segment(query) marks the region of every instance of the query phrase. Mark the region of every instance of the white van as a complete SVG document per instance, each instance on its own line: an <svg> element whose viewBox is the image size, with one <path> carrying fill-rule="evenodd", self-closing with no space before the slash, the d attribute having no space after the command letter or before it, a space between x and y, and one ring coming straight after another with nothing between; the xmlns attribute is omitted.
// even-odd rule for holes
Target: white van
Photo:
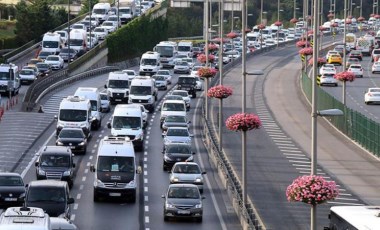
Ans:
<svg viewBox="0 0 380 230"><path fill-rule="evenodd" d="M184 101L178 100L165 100L162 104L160 111L161 111L160 120L161 127L164 121L167 116L172 115L186 116L187 112L186 104Z"/></svg>
<svg viewBox="0 0 380 230"><path fill-rule="evenodd" d="M62 40L65 45L67 45L68 39L68 32L63 30L58 30L60 31L56 31L53 33L58 33L61 37Z"/></svg>
<svg viewBox="0 0 380 230"><path fill-rule="evenodd" d="M161 61L160 58L160 53L151 51L148 51L142 55L140 62L139 74L142 75L153 75L157 73L157 71L161 69L162 67Z"/></svg>
<svg viewBox="0 0 380 230"><path fill-rule="evenodd" d="M106 88L109 96L110 102L111 104L122 103L128 103L129 93L129 87L130 83L129 76L128 74L122 71L113 71L115 72L110 72L108 76L108 79L104 87Z"/></svg>
<svg viewBox="0 0 380 230"><path fill-rule="evenodd" d="M107 123L107 127L111 130L111 136L127 136L133 143L136 149L142 150L144 142L144 133L143 131L144 125L142 112L140 108L132 107L128 105L120 104L116 106L112 116L111 121Z"/></svg>
<svg viewBox="0 0 380 230"><path fill-rule="evenodd" d="M100 94L98 89L93 87L78 87L74 95L75 96L86 98L90 100L91 106L91 116L93 120L92 124L92 128L96 130L100 129L101 125L102 118L101 111L101 101Z"/></svg>
<svg viewBox="0 0 380 230"><path fill-rule="evenodd" d="M103 3L98 3L94 5L92 12L92 15L98 20L100 24L108 19L110 12L111 7L110 3L106 3L102 2Z"/></svg>
<svg viewBox="0 0 380 230"><path fill-rule="evenodd" d="M60 34L56 33L48 32L44 34L42 41L42 47L41 51L44 51L56 54L56 55L60 53L60 51L65 45L65 44Z"/></svg>
<svg viewBox="0 0 380 230"><path fill-rule="evenodd" d="M90 171L95 172L93 199L96 203L101 197L108 198L116 198L130 201L134 203L136 201L137 179L137 174L141 174L141 167L136 167L135 151L131 140L127 137L110 137L106 136L100 141L96 158L96 165L90 165Z"/></svg>
<svg viewBox="0 0 380 230"><path fill-rule="evenodd" d="M86 136L90 136L91 126L92 121L91 112L91 104L89 99L83 98L76 96L69 96L63 99L60 104L58 116L56 114L55 119L57 120L56 135L58 136L63 127L67 127L82 128Z"/></svg>
<svg viewBox="0 0 380 230"><path fill-rule="evenodd" d="M177 46L178 54L179 55L187 55L187 56L192 58L193 56L192 51L193 53L193 43L189 41L181 41L177 43L179 44Z"/></svg>
<svg viewBox="0 0 380 230"><path fill-rule="evenodd" d="M155 85L155 80L148 76L138 76L133 79L130 84L129 98L128 102L131 103L135 103L144 105L144 106L149 112L153 112L154 111L156 100L157 102L157 97L158 91Z"/></svg>
<svg viewBox="0 0 380 230"><path fill-rule="evenodd" d="M69 45L70 43L70 48L74 49L78 52L79 56L83 54L87 51L87 31L85 30L78 29L74 29L70 31L70 38Z"/></svg>
<svg viewBox="0 0 380 230"><path fill-rule="evenodd" d="M0 219L0 230L18 230L22 229L35 230L52 230L49 215L45 213L43 209L34 207L11 207L1 214Z"/></svg>

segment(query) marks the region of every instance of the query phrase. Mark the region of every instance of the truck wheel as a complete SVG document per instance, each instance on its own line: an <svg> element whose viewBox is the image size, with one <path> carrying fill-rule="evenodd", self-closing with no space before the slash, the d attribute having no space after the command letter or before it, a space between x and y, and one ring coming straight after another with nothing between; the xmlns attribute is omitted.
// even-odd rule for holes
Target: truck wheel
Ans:
<svg viewBox="0 0 380 230"><path fill-rule="evenodd" d="M192 97L195 98L196 98L196 92L194 90L192 93Z"/></svg>

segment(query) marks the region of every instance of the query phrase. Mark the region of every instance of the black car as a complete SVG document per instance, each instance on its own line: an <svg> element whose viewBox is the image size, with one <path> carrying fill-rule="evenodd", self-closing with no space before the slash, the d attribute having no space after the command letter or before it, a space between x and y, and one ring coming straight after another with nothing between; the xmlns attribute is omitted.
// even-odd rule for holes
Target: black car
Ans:
<svg viewBox="0 0 380 230"><path fill-rule="evenodd" d="M80 128L63 128L60 132L57 138L56 143L57 146L66 146L70 147L71 151L74 153L80 153L85 154L87 149L87 138L82 129Z"/></svg>
<svg viewBox="0 0 380 230"><path fill-rule="evenodd" d="M179 75L177 84L178 82L177 89L180 90L184 90L188 91L189 94L192 95L193 98L196 98L196 79L194 76L186 75Z"/></svg>
<svg viewBox="0 0 380 230"><path fill-rule="evenodd" d="M69 187L66 181L44 180L46 181L32 181L26 186L27 190L25 200L25 205L28 207L36 207L41 208L51 217L61 217L70 219L71 213L71 206L74 202L74 199L70 197L69 192Z"/></svg>
<svg viewBox="0 0 380 230"><path fill-rule="evenodd" d="M23 202L21 198L26 195L25 194L25 188L23 180L21 176L17 173L9 173L4 172L0 173L0 204L1 208L5 208L15 206L22 206Z"/></svg>
<svg viewBox="0 0 380 230"><path fill-rule="evenodd" d="M58 146L45 146L38 154L37 162L35 162L36 170L36 174L37 180L50 180L48 179L67 181L70 187L74 186L73 185L74 177L74 173L75 163L73 162L73 158L74 154L72 154L70 147Z"/></svg>
<svg viewBox="0 0 380 230"><path fill-rule="evenodd" d="M52 69L50 65L46 63L40 62L38 63L36 63L36 65L38 72L38 76L42 77L44 76L48 76L52 71Z"/></svg>
<svg viewBox="0 0 380 230"><path fill-rule="evenodd" d="M62 50L61 48L60 54L59 54L65 62L69 62L68 61L70 58L70 62L74 60L79 57L78 51L72 48L70 48L70 50L67 48L63 48Z"/></svg>
<svg viewBox="0 0 380 230"><path fill-rule="evenodd" d="M172 166L177 162L185 162L185 161L189 162L193 162L194 160L193 155L196 153L192 152L191 146L186 143L171 143L166 145L164 150L161 152L164 154L163 159L163 170L171 170Z"/></svg>

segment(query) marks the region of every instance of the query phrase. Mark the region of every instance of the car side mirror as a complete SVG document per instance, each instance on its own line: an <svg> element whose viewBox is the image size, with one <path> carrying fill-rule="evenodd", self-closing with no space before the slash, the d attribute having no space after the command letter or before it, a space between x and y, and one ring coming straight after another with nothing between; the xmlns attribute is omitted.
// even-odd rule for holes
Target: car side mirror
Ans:
<svg viewBox="0 0 380 230"><path fill-rule="evenodd" d="M203 174L207 174L207 172L203 171L205 172L200 173Z"/></svg>
<svg viewBox="0 0 380 230"><path fill-rule="evenodd" d="M54 120L58 121L56 120L58 120L58 116L56 115L54 115Z"/></svg>
<svg viewBox="0 0 380 230"><path fill-rule="evenodd" d="M75 168L76 166L75 162L74 164L73 162L72 167Z"/></svg>
<svg viewBox="0 0 380 230"><path fill-rule="evenodd" d="M111 123L109 122L107 122L107 128L111 129Z"/></svg>
<svg viewBox="0 0 380 230"><path fill-rule="evenodd" d="M186 123L190 124L193 122L189 121Z"/></svg>
<svg viewBox="0 0 380 230"><path fill-rule="evenodd" d="M70 197L67 202L67 204L73 204L75 202L74 198Z"/></svg>
<svg viewBox="0 0 380 230"><path fill-rule="evenodd" d="M107 89L107 85L105 83L104 88Z"/></svg>
<svg viewBox="0 0 380 230"><path fill-rule="evenodd" d="M193 152L192 151L192 155L195 155L197 153Z"/></svg>
<svg viewBox="0 0 380 230"><path fill-rule="evenodd" d="M136 170L137 175L138 174L141 174L142 173L142 169L141 166L138 166Z"/></svg>
<svg viewBox="0 0 380 230"><path fill-rule="evenodd" d="M95 172L95 167L92 163L90 166L90 170L91 172Z"/></svg>

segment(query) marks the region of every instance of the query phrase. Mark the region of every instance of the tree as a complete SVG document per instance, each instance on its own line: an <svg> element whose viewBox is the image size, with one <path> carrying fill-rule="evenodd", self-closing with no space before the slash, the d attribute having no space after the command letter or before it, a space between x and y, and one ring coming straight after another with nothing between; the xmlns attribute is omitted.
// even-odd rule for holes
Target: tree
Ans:
<svg viewBox="0 0 380 230"><path fill-rule="evenodd" d="M99 0L88 0L86 1L82 1L82 6L80 11L79 14L80 15L87 13L88 13L90 8L91 8L92 11L93 6L99 2Z"/></svg>

